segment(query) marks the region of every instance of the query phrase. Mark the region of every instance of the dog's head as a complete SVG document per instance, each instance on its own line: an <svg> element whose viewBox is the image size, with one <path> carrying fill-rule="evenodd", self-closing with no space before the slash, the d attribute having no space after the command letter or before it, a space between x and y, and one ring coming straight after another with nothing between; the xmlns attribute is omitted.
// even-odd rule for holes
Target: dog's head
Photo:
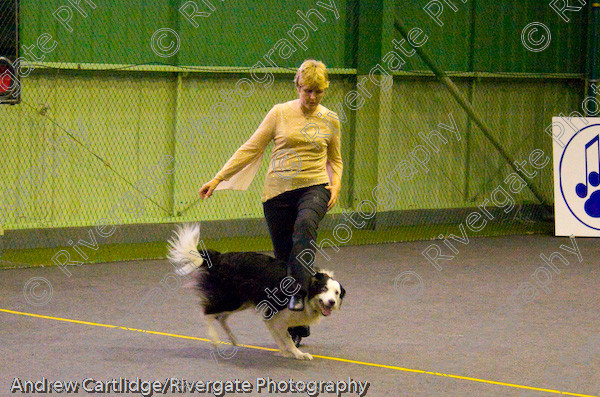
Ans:
<svg viewBox="0 0 600 397"><path fill-rule="evenodd" d="M345 289L341 285L338 281L334 280L332 272L324 270L319 270L316 274L312 276L310 287L308 294L308 302L318 311L324 316L329 316L333 310L337 310L341 307L342 301L346 293Z"/></svg>

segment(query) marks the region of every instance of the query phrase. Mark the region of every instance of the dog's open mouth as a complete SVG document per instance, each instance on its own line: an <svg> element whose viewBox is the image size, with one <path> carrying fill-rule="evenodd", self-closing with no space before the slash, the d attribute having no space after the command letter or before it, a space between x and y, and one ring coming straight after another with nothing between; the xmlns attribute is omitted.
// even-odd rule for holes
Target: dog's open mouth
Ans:
<svg viewBox="0 0 600 397"><path fill-rule="evenodd" d="M331 313L331 307L330 307L326 305L322 302L320 301L319 303L321 311L321 313L325 316L329 316Z"/></svg>

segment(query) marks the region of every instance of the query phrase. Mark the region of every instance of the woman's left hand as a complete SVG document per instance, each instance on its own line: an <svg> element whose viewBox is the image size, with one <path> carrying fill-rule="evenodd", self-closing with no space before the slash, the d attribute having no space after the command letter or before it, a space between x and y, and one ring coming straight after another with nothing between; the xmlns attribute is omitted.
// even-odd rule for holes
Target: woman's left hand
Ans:
<svg viewBox="0 0 600 397"><path fill-rule="evenodd" d="M331 195L330 199L328 203L328 207L327 211L331 210L335 205L338 199L339 193L341 186L336 184L332 185L330 185L324 186L330 191Z"/></svg>

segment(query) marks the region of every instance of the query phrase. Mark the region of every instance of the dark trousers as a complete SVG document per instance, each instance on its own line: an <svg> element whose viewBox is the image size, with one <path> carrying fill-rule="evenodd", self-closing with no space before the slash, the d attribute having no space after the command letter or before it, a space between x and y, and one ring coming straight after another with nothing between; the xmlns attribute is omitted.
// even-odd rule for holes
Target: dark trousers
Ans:
<svg viewBox="0 0 600 397"><path fill-rule="evenodd" d="M264 202L263 207L273 245L276 258L287 262L288 270L288 275L294 278L300 286L300 293L306 295L308 290L311 276L309 269L305 268L297 258L303 251L308 249L312 254L313 259L315 250L311 242L316 245L317 231L320 222L323 218L327 211L327 204L331 195L325 184L292 190L281 194Z"/></svg>

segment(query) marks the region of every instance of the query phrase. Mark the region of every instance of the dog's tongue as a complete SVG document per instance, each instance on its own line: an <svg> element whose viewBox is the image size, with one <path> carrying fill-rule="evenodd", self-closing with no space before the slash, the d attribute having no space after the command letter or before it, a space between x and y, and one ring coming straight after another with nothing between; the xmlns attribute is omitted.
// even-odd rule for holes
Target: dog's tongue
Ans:
<svg viewBox="0 0 600 397"><path fill-rule="evenodd" d="M323 306L322 309L322 314L325 316L329 316L331 313L331 309Z"/></svg>

